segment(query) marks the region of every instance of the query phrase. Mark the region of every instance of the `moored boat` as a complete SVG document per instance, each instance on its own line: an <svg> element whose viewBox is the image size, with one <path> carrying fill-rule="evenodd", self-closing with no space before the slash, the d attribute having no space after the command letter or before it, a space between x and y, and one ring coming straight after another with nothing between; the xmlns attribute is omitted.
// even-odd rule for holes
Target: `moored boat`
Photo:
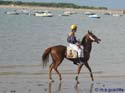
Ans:
<svg viewBox="0 0 125 93"><path fill-rule="evenodd" d="M70 11L64 11L63 14L58 15L61 16L69 16L73 14L76 14L76 12Z"/></svg>
<svg viewBox="0 0 125 93"><path fill-rule="evenodd" d="M46 11L42 12L37 12L34 14L35 16L48 17L52 17L54 15L50 12Z"/></svg>
<svg viewBox="0 0 125 93"><path fill-rule="evenodd" d="M7 11L9 12L5 12L5 14L12 15L19 15L19 13L15 11L9 11L11 12Z"/></svg>
<svg viewBox="0 0 125 93"><path fill-rule="evenodd" d="M91 14L93 15L88 15L88 17L93 18L102 18L96 14Z"/></svg>

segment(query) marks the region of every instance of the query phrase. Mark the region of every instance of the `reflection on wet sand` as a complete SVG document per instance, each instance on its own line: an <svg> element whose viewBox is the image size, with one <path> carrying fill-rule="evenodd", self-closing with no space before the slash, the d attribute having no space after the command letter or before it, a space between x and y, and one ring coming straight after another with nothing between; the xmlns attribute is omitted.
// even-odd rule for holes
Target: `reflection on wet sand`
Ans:
<svg viewBox="0 0 125 93"><path fill-rule="evenodd" d="M56 89L54 86L54 90L57 92L55 93L62 93L64 92L60 90L64 90L61 85L63 84L60 82L58 83L56 84L58 84ZM74 87L74 93L81 93L81 89L79 89L80 85L81 84L76 83ZM54 83L53 82L49 82L48 85L48 93L52 93L52 87ZM88 86L88 93L93 93L93 89L94 83L91 83L90 85L90 89ZM84 93L84 86L82 90L83 90L83 93ZM70 90L69 91L70 93Z"/></svg>
<svg viewBox="0 0 125 93"><path fill-rule="evenodd" d="M76 83L75 87L74 87L76 91L76 93L80 93L79 86L81 84L77 83ZM93 90L94 83L91 83L90 86L89 92L87 93L94 93L92 92Z"/></svg>
<svg viewBox="0 0 125 93"><path fill-rule="evenodd" d="M48 93L52 93L52 86L53 82L49 82L48 85ZM56 92L59 93L60 93L61 89L61 81L58 85Z"/></svg>

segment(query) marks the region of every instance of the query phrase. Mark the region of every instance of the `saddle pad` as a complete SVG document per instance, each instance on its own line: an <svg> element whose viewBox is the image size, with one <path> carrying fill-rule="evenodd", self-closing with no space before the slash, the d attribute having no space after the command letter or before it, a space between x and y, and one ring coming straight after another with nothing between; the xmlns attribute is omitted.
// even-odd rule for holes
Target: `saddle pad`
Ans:
<svg viewBox="0 0 125 93"><path fill-rule="evenodd" d="M67 54L66 52L67 58L77 58L77 51L76 51L72 48L68 46L67 49Z"/></svg>

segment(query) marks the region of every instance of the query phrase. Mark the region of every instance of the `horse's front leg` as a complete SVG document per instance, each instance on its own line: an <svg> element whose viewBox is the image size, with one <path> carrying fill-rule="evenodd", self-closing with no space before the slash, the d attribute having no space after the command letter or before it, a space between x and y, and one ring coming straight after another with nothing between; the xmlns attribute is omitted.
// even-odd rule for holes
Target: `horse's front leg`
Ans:
<svg viewBox="0 0 125 93"><path fill-rule="evenodd" d="M88 69L89 70L92 81L94 81L93 74L91 69L88 63L85 64L85 65Z"/></svg>
<svg viewBox="0 0 125 93"><path fill-rule="evenodd" d="M83 65L84 64L79 64L78 67L77 71L77 75L75 79L77 82L78 83L79 83L78 78L79 75L82 67Z"/></svg>

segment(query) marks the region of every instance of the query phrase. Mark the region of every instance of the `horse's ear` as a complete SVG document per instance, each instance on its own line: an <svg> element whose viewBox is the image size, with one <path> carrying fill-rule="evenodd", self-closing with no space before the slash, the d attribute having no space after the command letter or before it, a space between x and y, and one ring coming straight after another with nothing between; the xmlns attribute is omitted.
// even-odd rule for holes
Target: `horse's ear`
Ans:
<svg viewBox="0 0 125 93"><path fill-rule="evenodd" d="M88 34L92 33L89 29L88 31Z"/></svg>
<svg viewBox="0 0 125 93"><path fill-rule="evenodd" d="M88 32L89 33L90 33L89 29Z"/></svg>

